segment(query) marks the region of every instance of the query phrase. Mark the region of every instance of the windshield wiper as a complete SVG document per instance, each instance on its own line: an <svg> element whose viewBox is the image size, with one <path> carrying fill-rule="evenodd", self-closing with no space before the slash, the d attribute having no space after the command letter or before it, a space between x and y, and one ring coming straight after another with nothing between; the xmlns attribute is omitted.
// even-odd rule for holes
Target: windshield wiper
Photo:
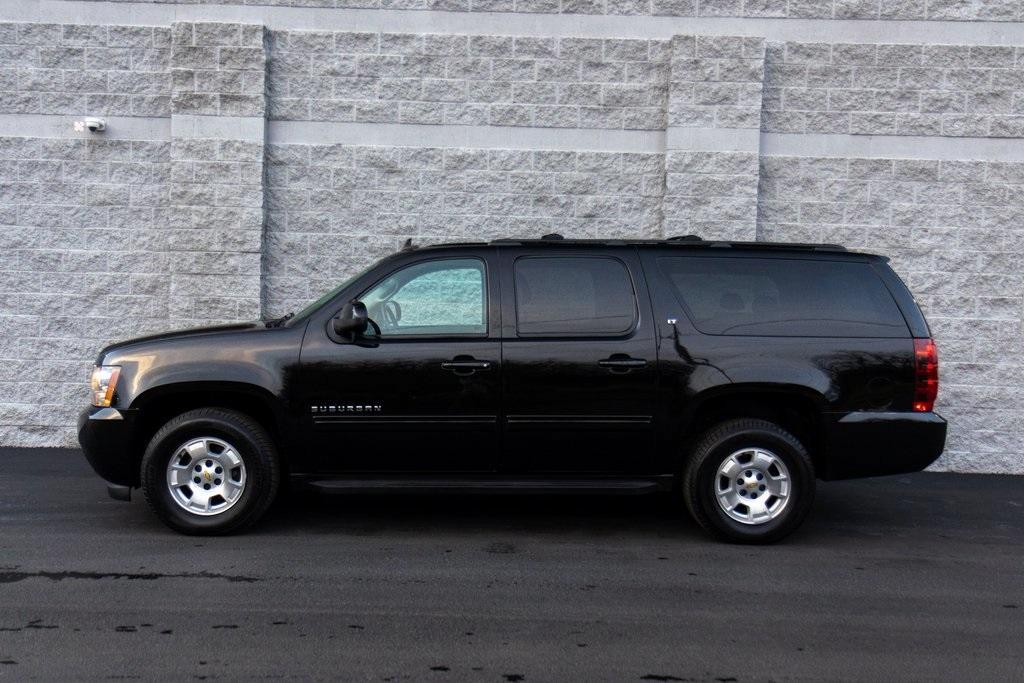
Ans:
<svg viewBox="0 0 1024 683"><path fill-rule="evenodd" d="M296 315L294 311L290 313L286 313L280 317L276 317L269 321L266 322L266 327L271 328L279 328L286 323Z"/></svg>

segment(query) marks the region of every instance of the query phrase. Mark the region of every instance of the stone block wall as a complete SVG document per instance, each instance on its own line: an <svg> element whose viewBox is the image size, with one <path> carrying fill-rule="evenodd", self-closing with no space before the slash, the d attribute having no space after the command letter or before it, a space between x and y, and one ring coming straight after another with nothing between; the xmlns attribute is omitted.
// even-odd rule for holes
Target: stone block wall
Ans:
<svg viewBox="0 0 1024 683"><path fill-rule="evenodd" d="M79 114L83 112L140 116L167 116L170 111L170 75L168 70L170 53L170 31L168 27L25 23L0 23L0 114Z"/></svg>
<svg viewBox="0 0 1024 683"><path fill-rule="evenodd" d="M243 320L259 318L261 284L260 275L263 223L263 145L255 142L194 138L174 141L171 147L171 179L165 223L155 237L169 254L169 326L193 326L217 320Z"/></svg>
<svg viewBox="0 0 1024 683"><path fill-rule="evenodd" d="M1017 407L1024 398L1024 366L1018 361L1024 351L1024 275L1019 268L1024 256L1024 225L1019 198L1024 190L1024 164L963 160L913 160L874 158L826 158L766 157L761 160L759 239L841 243L851 248L886 254L923 307L940 352L941 388L937 409L953 423L942 466L961 471L1016 471L1020 462L1016 447L1024 422Z"/></svg>
<svg viewBox="0 0 1024 683"><path fill-rule="evenodd" d="M266 109L265 94L266 57L263 26L250 24L180 22L173 25L171 64L171 74L173 78L173 113L180 114L263 117Z"/></svg>
<svg viewBox="0 0 1024 683"><path fill-rule="evenodd" d="M270 118L284 120L353 121L357 122L663 130L668 72L668 41L616 39L550 38L516 36L286 31L271 32L272 54L269 67Z"/></svg>
<svg viewBox="0 0 1024 683"><path fill-rule="evenodd" d="M664 236L696 235L744 241L755 239L758 195L757 191L759 169L757 153L747 152L705 152L671 151L666 155L666 187L664 207Z"/></svg>
<svg viewBox="0 0 1024 683"><path fill-rule="evenodd" d="M270 294L267 304L270 316L296 310L375 260L396 250L409 236L417 243L488 240L514 235L537 236L553 232L576 237L655 237L660 236L663 157L658 154L581 152L540 150L374 147L339 145L277 145L270 147L267 171L268 215L266 278Z"/></svg>
<svg viewBox="0 0 1024 683"><path fill-rule="evenodd" d="M773 43L768 50L763 130L775 132L988 137L1019 137L1024 134L1024 49L1011 46L893 44L807 43Z"/></svg>
<svg viewBox="0 0 1024 683"><path fill-rule="evenodd" d="M814 19L970 21L1011 22L1024 20L1024 3L1018 0L863 0L249 0L244 4L251 5L320 8L349 8L423 10L462 12L499 12L598 15L650 15L692 17L732 17ZM194 4L199 0L141 0L157 4ZM238 0L207 0L208 5L235 5ZM139 0L112 0L116 2L130 2Z"/></svg>
<svg viewBox="0 0 1024 683"><path fill-rule="evenodd" d="M280 315L303 305L401 244L540 235L650 237L696 234L711 239L825 241L887 254L927 310L943 358L940 410L952 419L944 470L1024 472L1012 445L1024 437L1020 354L1024 330L1024 254L1020 202L1024 185L1024 36L1021 0L234 0L104 4L104 23L81 24L81 3L10 0L0 4L0 17L29 16L33 21L0 23L0 316L5 332L0 350L0 445L74 445L73 417L87 399L86 376L97 351L107 342L157 330ZM92 136L71 126L85 116L106 116L108 132ZM391 12L341 12L352 7Z"/></svg>
<svg viewBox="0 0 1024 683"><path fill-rule="evenodd" d="M674 37L671 44L671 96L669 102L669 125L673 127L702 128L756 128L760 126L765 43L763 39L737 36L681 36Z"/></svg>
<svg viewBox="0 0 1024 683"><path fill-rule="evenodd" d="M668 113L666 165L666 184L663 233L667 236L690 235L714 235L722 239L755 240L758 166L757 139L746 134L760 128L765 62L765 42L762 38L737 36L700 36L678 35L672 39L671 74Z"/></svg>
<svg viewBox="0 0 1024 683"><path fill-rule="evenodd" d="M0 326L0 374L4 397L0 403L0 435L2 443L34 446L67 444L73 439L73 426L84 399L89 375L98 350L112 339L132 337L166 327L169 310L168 255L156 237L164 226L170 174L169 143L146 141L74 140L0 137Z"/></svg>
<svg viewBox="0 0 1024 683"><path fill-rule="evenodd" d="M174 230L164 232L174 261L171 273L171 319L189 326L213 319L252 319L260 316L263 233L263 196L266 51L263 26L250 24L178 22L172 25L172 171L169 205ZM205 121L229 124L210 136L199 124Z"/></svg>

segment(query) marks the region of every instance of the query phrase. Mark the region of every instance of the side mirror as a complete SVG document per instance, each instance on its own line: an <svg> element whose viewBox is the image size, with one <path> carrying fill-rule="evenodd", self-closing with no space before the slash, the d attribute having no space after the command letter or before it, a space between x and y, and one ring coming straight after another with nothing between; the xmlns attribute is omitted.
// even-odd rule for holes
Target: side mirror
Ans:
<svg viewBox="0 0 1024 683"><path fill-rule="evenodd" d="M362 301L354 300L346 304L340 312L332 321L333 330L339 337L347 337L353 340L365 333L369 323L367 308Z"/></svg>

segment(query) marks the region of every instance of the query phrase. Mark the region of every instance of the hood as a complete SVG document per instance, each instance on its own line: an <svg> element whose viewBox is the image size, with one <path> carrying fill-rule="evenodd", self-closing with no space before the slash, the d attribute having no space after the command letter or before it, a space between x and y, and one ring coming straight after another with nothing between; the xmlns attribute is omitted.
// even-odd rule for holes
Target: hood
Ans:
<svg viewBox="0 0 1024 683"><path fill-rule="evenodd" d="M97 364L102 364L104 357L112 352L139 345L157 343L191 338L229 333L246 332L257 329L266 329L265 323L258 321L183 329L163 332L130 339L110 344L101 350L97 360Z"/></svg>

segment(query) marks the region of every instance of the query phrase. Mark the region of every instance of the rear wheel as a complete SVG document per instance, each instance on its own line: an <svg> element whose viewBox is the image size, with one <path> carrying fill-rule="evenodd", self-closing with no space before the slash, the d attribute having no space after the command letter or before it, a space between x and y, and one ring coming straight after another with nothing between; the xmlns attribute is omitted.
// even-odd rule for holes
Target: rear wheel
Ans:
<svg viewBox="0 0 1024 683"><path fill-rule="evenodd" d="M803 445L792 435L774 423L756 419L738 419L721 423L702 435L692 453L683 475L683 491L686 504L692 516L705 530L722 539L743 543L772 543L790 534L803 522L813 502L815 479L812 463Z"/></svg>
<svg viewBox="0 0 1024 683"><path fill-rule="evenodd" d="M154 435L142 460L142 487L149 505L165 524L178 531L190 534L224 534L239 530L259 519L273 501L279 485L279 467L274 445L265 429L249 416L227 409L205 408L185 413L172 419Z"/></svg>

